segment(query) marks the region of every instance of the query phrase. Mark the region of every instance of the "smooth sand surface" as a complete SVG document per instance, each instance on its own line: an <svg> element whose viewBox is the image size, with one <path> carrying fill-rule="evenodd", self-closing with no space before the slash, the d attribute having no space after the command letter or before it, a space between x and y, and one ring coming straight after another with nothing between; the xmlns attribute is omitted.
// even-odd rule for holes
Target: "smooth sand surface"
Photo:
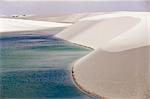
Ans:
<svg viewBox="0 0 150 99"><path fill-rule="evenodd" d="M149 79L149 59L150 47L146 46L147 47L142 47L124 51L118 52L113 52L115 53L105 51L100 49L95 51L91 53L87 56L78 61L74 64L74 69L73 67L74 74L73 74L76 80L76 81L81 87L89 92L105 97L109 99L149 99L149 88L150 84Z"/></svg>
<svg viewBox="0 0 150 99"><path fill-rule="evenodd" d="M54 15L55 16L50 15L36 16L37 15L31 16L21 17L19 16L15 18L18 19L25 19L30 20L41 21L45 21L50 22L48 21L52 22L56 22L67 23L73 23L77 21L81 18L85 17L86 16L90 14L84 13L79 14L81 13L78 14L68 14Z"/></svg>
<svg viewBox="0 0 150 99"><path fill-rule="evenodd" d="M58 28L63 27L67 27L71 25L72 24L64 23L49 22L41 21L34 21L30 20L18 19L2 18L0 18L0 33L10 32L25 31L41 30L47 29Z"/></svg>
<svg viewBox="0 0 150 99"><path fill-rule="evenodd" d="M90 17L81 19L80 21L66 29L60 33L55 36L60 38L68 40L72 42L80 44L86 46L91 47L95 49L101 47L110 40L115 37L120 35L122 33L127 32L131 32L128 30L134 31L138 31L137 28L143 25L141 24L145 24L146 26L147 22L145 23L144 23L144 19L145 21L146 17L141 21L141 17L148 16L149 14L150 13L145 13L141 14L139 11L139 13L133 12L135 13L127 12L117 12L113 14L98 15L94 17ZM135 30L134 29L135 27Z"/></svg>
<svg viewBox="0 0 150 99"><path fill-rule="evenodd" d="M12 16L4 16L4 18L8 18L23 19L29 20L42 21L53 22L68 23L74 23L83 18L97 15L104 14L107 12L96 12L98 13L94 12L96 13L77 13L67 14L63 14L49 15L40 15L42 16L38 15L24 15L26 16L18 15L14 16L16 17Z"/></svg>
<svg viewBox="0 0 150 99"><path fill-rule="evenodd" d="M56 36L78 44L96 49L88 55L80 59L74 64L73 71L73 75L75 79L77 84L85 90L94 94L105 97L109 99L150 99L150 46L149 48L150 42L150 12L118 12L111 14L99 15L82 19L78 22L62 32L57 35Z"/></svg>

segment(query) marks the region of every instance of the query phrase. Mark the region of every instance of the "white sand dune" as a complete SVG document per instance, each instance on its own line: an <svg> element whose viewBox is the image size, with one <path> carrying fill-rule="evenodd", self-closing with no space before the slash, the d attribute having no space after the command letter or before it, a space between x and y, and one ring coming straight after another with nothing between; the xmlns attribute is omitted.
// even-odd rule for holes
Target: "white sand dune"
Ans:
<svg viewBox="0 0 150 99"><path fill-rule="evenodd" d="M121 12L113 14L98 15L94 17L90 17L82 19L78 22L67 29L56 35L56 37L59 37L70 41L76 43L90 47L94 48L95 49L101 47L110 40L115 37L127 31L130 32L127 30L132 30L139 27L143 24L143 21L146 19L141 20L141 17L148 16L149 14L150 13L145 13L143 12L139 13L134 12L134 13L129 12L123 13L124 12ZM146 25L147 23L147 22L145 23Z"/></svg>
<svg viewBox="0 0 150 99"><path fill-rule="evenodd" d="M40 16L32 16L20 17L16 17L16 19L24 19L31 20L41 21L45 21L49 22L47 21L54 22L69 23L73 23L77 21L81 18L82 18L90 14L84 13L80 13L78 14L65 14L61 15L63 14L59 15L53 15L55 16L50 15Z"/></svg>
<svg viewBox="0 0 150 99"><path fill-rule="evenodd" d="M76 80L77 83L84 89L92 93L105 97L109 99L149 99L149 97L150 91L149 93L150 84L149 79L150 81L149 74L149 59L150 47L146 46L142 47L124 51L118 52L113 52L115 53L105 51L100 49L93 52L89 55L76 62L73 69L74 71L74 76Z"/></svg>
<svg viewBox="0 0 150 99"><path fill-rule="evenodd" d="M96 49L88 55L82 58L75 63L73 69L74 73L73 74L77 84L85 90L100 96L103 96L109 99L150 99L150 41L150 12L118 12L111 14L99 15L82 19L78 22L56 36L78 44Z"/></svg>
<svg viewBox="0 0 150 99"><path fill-rule="evenodd" d="M67 23L72 23L76 22L82 18L93 16L107 13L105 12L101 12L95 13L97 12L93 13L82 13L68 14L63 14L49 15L40 15L42 16L38 15L39 16L35 15L29 15L23 16L19 15L16 17L8 16L4 16L4 18L8 18L23 19L30 20L41 21L45 21L50 22L48 21L52 22Z"/></svg>
<svg viewBox="0 0 150 99"><path fill-rule="evenodd" d="M67 27L71 25L72 24L64 23L49 22L41 21L35 21L29 20L17 19L1 18L0 19L0 33L9 32L23 31L27 31L40 30L49 29L61 27Z"/></svg>

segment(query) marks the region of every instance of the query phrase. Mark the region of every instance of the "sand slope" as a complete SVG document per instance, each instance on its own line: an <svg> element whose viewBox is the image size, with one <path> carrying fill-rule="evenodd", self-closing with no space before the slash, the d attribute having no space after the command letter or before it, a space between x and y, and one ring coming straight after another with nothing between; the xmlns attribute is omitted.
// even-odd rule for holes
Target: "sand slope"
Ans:
<svg viewBox="0 0 150 99"><path fill-rule="evenodd" d="M150 99L150 90L149 92L150 86L150 49L149 44L150 46L150 13L138 12L119 12L112 14L100 15L86 18L82 19L74 25L57 35L56 36L70 41L74 43L80 44L86 46L96 49L88 55L78 60L74 65L73 69L74 73L73 74L77 84L81 86L85 90L100 96L103 96L109 99Z"/></svg>
<svg viewBox="0 0 150 99"><path fill-rule="evenodd" d="M76 43L90 47L94 48L95 49L101 47L110 40L115 37L127 31L131 30L131 31L135 28L136 28L140 27L145 19L141 20L141 18L139 18L147 15L147 13L143 13L143 15L139 14L141 13L136 13L132 15L132 13L130 12L122 13L124 12L118 12L120 13L110 14L100 15L98 16L81 19L81 20L67 29L56 35L56 37L59 37L70 41ZM138 17L133 17L133 16L137 16ZM146 24L148 23L143 23ZM149 16L149 13L148 14Z"/></svg>
<svg viewBox="0 0 150 99"><path fill-rule="evenodd" d="M95 13L79 13L67 14L63 14L49 15L40 15L42 16L38 15L24 15L26 16L18 15L17 17L7 16L3 16L1 17L7 18L22 19L30 20L41 21L53 22L68 23L74 23L81 19L82 18L93 16L107 13L105 12L99 12Z"/></svg>
<svg viewBox="0 0 150 99"><path fill-rule="evenodd" d="M0 18L0 33L9 32L23 31L27 31L40 30L53 28L62 27L66 27L71 25L72 24L62 23L51 22L37 21L28 20L18 19L14 19L4 18Z"/></svg>
<svg viewBox="0 0 150 99"><path fill-rule="evenodd" d="M149 81L149 59L150 47L140 47L142 48L131 49L133 50L128 50L120 52L115 52L113 53L101 50L100 49L91 53L88 56L83 58L74 64L74 75L77 82L82 88L90 92L97 94L97 95L106 97L109 99L150 99L148 98L144 98L146 94L148 96L149 94L148 90L150 82Z"/></svg>

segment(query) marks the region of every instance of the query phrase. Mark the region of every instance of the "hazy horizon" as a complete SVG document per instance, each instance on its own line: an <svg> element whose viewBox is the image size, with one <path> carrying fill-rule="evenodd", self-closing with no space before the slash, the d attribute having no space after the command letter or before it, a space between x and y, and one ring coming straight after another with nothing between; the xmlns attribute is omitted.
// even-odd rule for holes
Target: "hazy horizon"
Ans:
<svg viewBox="0 0 150 99"><path fill-rule="evenodd" d="M0 4L0 15L15 15L22 14L39 15L58 14L65 13L76 13L93 12L99 12L116 11L150 11L150 2L148 1L109 1L109 3L108 0L106 1L93 1L95 2L89 1L77 1L79 2L73 1L1 1Z"/></svg>

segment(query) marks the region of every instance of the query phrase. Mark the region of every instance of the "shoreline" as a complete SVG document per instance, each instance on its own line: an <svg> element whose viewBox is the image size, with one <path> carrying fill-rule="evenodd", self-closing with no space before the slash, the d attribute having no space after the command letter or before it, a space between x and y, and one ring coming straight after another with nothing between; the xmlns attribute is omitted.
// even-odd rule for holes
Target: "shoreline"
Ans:
<svg viewBox="0 0 150 99"><path fill-rule="evenodd" d="M83 93L88 96L94 98L92 97L96 97L100 99L105 99L105 98L94 93L84 89L79 83L78 84L74 74L74 64L76 61L70 64L71 71L69 72L71 73L70 76L72 77L70 77L72 81L76 88L80 90L81 92L82 93ZM71 43L76 45L80 47L82 47L86 49L88 49L92 51L94 51L94 48L83 45L71 42ZM70 42L64 39L61 39L67 41L68 42ZM60 39L62 38L56 37ZM88 54L87 53L87 55L88 55ZM85 54L85 56L86 56L86 55ZM83 57L84 57L84 56L83 55ZM82 57L81 56L81 58L82 58ZM79 60L79 59L78 58L78 60Z"/></svg>
<svg viewBox="0 0 150 99"><path fill-rule="evenodd" d="M92 92L91 92L89 90L85 90L79 83L78 84L74 74L74 66L75 66L74 63L77 61L74 62L70 64L71 71L70 71L71 75L70 76L71 76L71 79L76 88L79 89L81 92L89 96L88 96L93 98L94 97L98 98L98 99L106 99L106 98L104 98L105 97L100 96ZM85 49L89 49L89 50L94 51L94 48L79 44L75 43L72 42L72 44L78 45L76 45L85 48ZM66 40L65 41L70 42ZM63 38L62 40L64 40ZM60 38L61 39L61 38ZM86 56L86 55L85 55ZM84 57L84 56L83 56ZM82 58L82 57L81 57ZM79 60L79 59L78 59Z"/></svg>
<svg viewBox="0 0 150 99"><path fill-rule="evenodd" d="M83 93L89 96L90 97L96 97L100 99L105 99L105 98L94 93L89 91L90 90L85 90L79 83L78 84L74 74L74 62L71 66L71 78L74 85Z"/></svg>
<svg viewBox="0 0 150 99"><path fill-rule="evenodd" d="M81 91L81 93L84 93L85 95L89 95L87 96L94 98L92 97L96 97L100 99L105 99L105 98L96 94L84 89L78 82L77 84L77 82L74 75L74 64L76 61L72 63L71 63L69 68L71 69L70 74L71 72L70 77L71 78L73 85L74 83L75 87ZM88 49L92 51L95 50L91 47L90 47L79 44L71 42L71 43L76 45L80 47L82 47L86 49ZM64 39L61 39L66 41L68 42L70 42ZM62 38L58 38L60 39ZM85 56L86 56L86 55L85 54ZM83 57L84 57L84 56L83 55ZM81 56L81 58L82 58L82 57Z"/></svg>
<svg viewBox="0 0 150 99"><path fill-rule="evenodd" d="M84 45L79 44L77 43L71 42L65 39L59 38L61 37L56 37L57 33L56 35L55 33L53 37L58 38L65 41L73 44L83 48L85 49L89 49L91 51L96 50L94 48ZM59 33L58 32L58 34L59 34Z"/></svg>

